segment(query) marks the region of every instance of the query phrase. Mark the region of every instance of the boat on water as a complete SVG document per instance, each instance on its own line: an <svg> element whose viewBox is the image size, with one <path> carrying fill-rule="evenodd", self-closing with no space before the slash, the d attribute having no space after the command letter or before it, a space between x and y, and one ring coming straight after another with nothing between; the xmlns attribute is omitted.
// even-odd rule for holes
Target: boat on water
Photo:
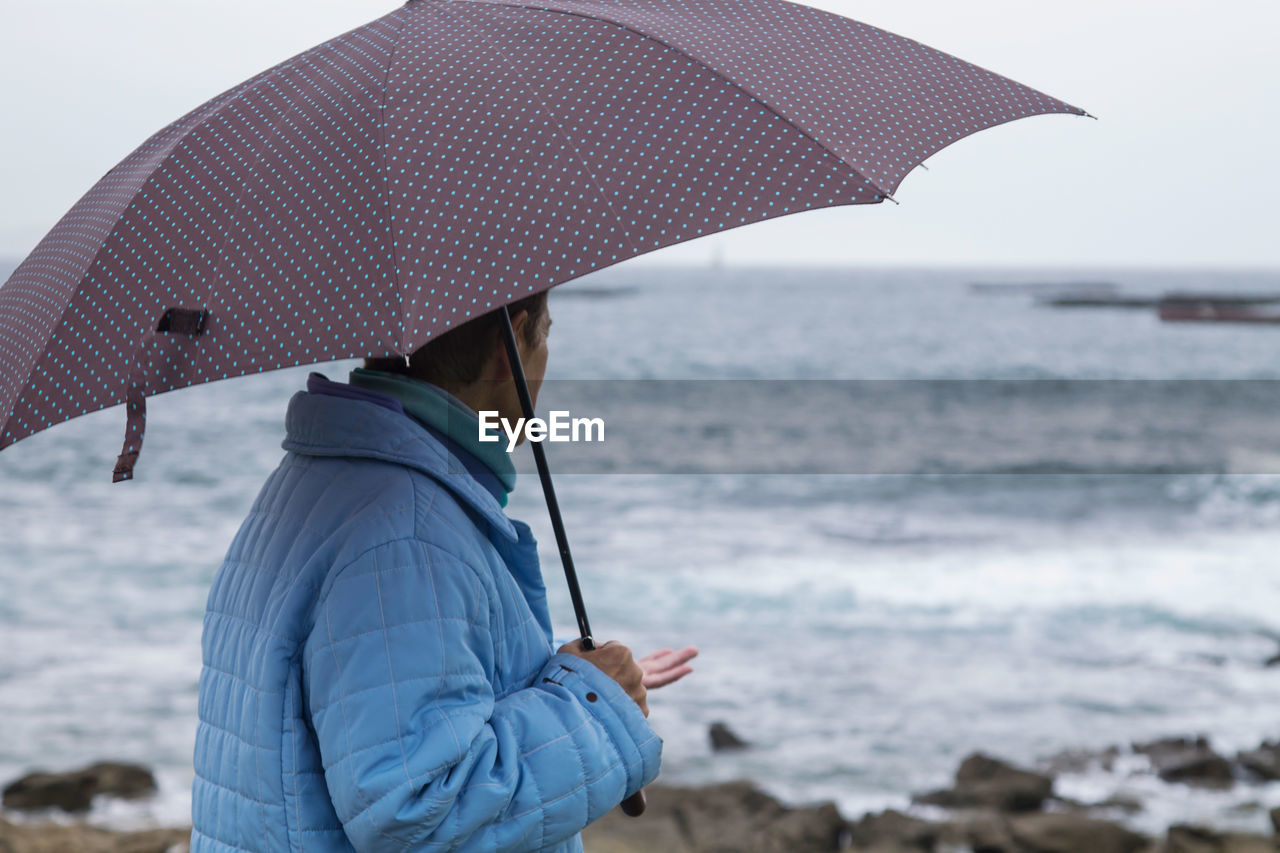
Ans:
<svg viewBox="0 0 1280 853"><path fill-rule="evenodd" d="M1269 300L1265 302L1244 302L1172 300L1162 301L1157 310L1162 322L1218 322L1235 323L1280 324L1280 307L1258 307L1262 306L1272 306L1280 300Z"/></svg>
<svg viewBox="0 0 1280 853"><path fill-rule="evenodd" d="M1053 296L1048 296L1037 299L1038 304L1059 308L1149 308L1156 307L1163 301L1158 297L1113 293L1069 293Z"/></svg>
<svg viewBox="0 0 1280 853"><path fill-rule="evenodd" d="M1161 300L1165 303L1210 303L1219 305L1238 306L1250 306L1280 304L1280 292L1231 293L1171 291L1166 293Z"/></svg>
<svg viewBox="0 0 1280 853"><path fill-rule="evenodd" d="M976 293L998 294L1019 293L1033 295L1036 305L1057 308L1155 309L1162 322L1218 322L1280 324L1280 291L1250 292L1188 291L1167 291L1161 294L1125 292L1110 282L970 282L969 289Z"/></svg>
<svg viewBox="0 0 1280 853"><path fill-rule="evenodd" d="M1181 314L1189 315L1187 319L1212 319L1215 312L1221 312L1224 318L1232 318L1248 309L1255 315L1257 306L1280 305L1280 293L1227 293L1174 291L1159 295L1125 293L1073 292L1046 296L1037 300L1039 304L1055 307L1146 308L1169 309L1172 316L1182 319Z"/></svg>

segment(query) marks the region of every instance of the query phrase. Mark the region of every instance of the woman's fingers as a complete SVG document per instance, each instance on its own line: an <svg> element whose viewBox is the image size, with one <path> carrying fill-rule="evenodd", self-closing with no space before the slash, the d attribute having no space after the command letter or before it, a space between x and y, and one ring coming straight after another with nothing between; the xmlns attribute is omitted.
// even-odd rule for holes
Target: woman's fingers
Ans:
<svg viewBox="0 0 1280 853"><path fill-rule="evenodd" d="M694 670L686 663L698 655L698 649L692 645L678 651L670 649L661 649L646 656L638 661L644 672L644 686L648 689L665 686L684 677Z"/></svg>

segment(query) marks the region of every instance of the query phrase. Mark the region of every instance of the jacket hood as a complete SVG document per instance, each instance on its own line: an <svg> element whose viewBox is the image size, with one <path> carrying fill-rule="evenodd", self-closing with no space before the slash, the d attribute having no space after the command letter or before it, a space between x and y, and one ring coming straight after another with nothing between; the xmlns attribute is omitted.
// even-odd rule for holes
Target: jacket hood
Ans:
<svg viewBox="0 0 1280 853"><path fill-rule="evenodd" d="M404 413L371 402L303 391L293 395L286 416L286 437L281 446L287 451L310 456L372 459L399 465L421 472L433 478L510 540L518 540L518 533L492 493L477 481L441 441Z"/></svg>

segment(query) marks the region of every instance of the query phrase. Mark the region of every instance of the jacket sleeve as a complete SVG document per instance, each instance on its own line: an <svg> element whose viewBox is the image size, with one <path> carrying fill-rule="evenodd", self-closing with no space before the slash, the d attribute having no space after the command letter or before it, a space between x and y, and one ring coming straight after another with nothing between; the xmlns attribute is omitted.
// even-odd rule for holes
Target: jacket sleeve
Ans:
<svg viewBox="0 0 1280 853"><path fill-rule="evenodd" d="M635 704L615 681L581 658L554 654L528 687L495 698L492 685L496 657L490 619L491 581L456 557L411 539L384 544L364 553L338 573L317 607L315 624L303 650L304 689L334 809L356 851L452 850L467 851L538 850L566 840L657 776L662 745Z"/></svg>

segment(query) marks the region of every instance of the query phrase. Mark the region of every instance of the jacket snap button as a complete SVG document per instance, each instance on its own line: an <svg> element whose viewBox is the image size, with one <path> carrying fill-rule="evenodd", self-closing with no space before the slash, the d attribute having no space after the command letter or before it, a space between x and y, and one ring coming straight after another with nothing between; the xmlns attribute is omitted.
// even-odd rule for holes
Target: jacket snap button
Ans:
<svg viewBox="0 0 1280 853"><path fill-rule="evenodd" d="M597 694L593 692L587 692L586 697L587 701L592 702L596 702L598 698Z"/></svg>

